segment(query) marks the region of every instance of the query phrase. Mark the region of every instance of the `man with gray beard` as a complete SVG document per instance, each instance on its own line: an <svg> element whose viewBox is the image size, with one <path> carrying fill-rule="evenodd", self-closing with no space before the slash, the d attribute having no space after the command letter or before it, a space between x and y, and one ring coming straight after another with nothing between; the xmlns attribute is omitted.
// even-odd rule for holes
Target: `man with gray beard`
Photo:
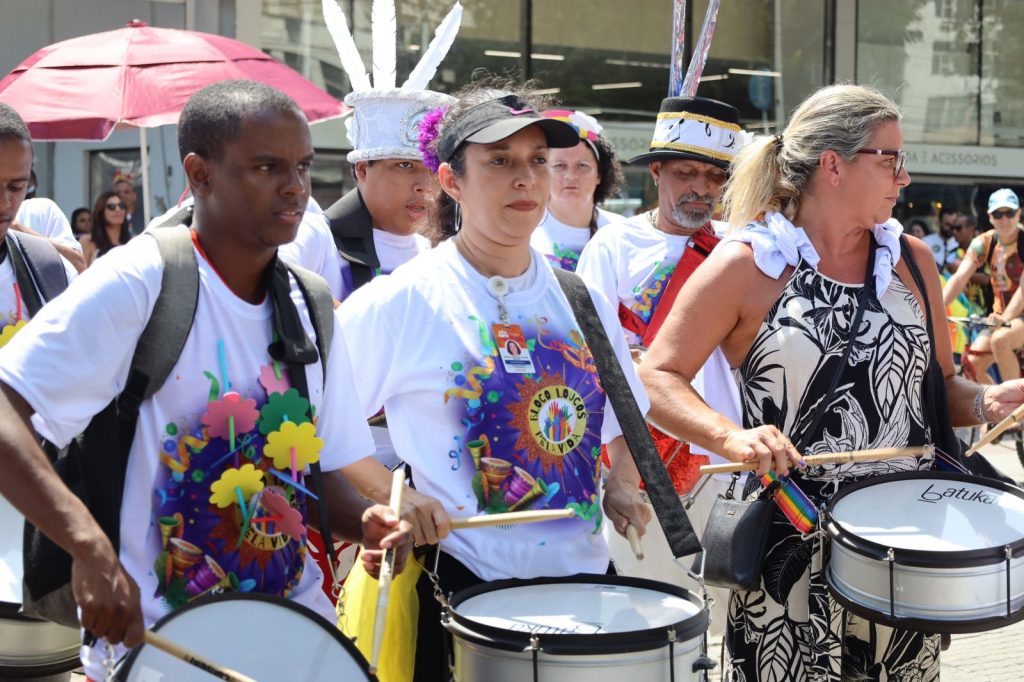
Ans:
<svg viewBox="0 0 1024 682"><path fill-rule="evenodd" d="M647 164L658 192L658 206L651 211L607 225L597 232L582 252L576 273L600 290L614 304L618 303L619 317L638 363L660 327L685 281L718 243L716 226L711 219L721 195L731 160L750 137L740 129L738 110L724 103L701 97L669 97L662 102L649 152L629 160L630 165ZM625 543L606 533L618 573L658 580L696 589L684 567L675 562L657 523L650 525L644 539L645 560L638 563ZM652 435L680 497L694 489L701 464L726 462L719 455L689 447L651 425ZM741 419L738 392L724 357L717 349L692 384L707 403L736 419ZM714 499L729 486L728 475L711 480L695 494L687 513L697 533L702 535ZM712 633L723 632L727 599L726 590L711 590L717 607L712 610Z"/></svg>

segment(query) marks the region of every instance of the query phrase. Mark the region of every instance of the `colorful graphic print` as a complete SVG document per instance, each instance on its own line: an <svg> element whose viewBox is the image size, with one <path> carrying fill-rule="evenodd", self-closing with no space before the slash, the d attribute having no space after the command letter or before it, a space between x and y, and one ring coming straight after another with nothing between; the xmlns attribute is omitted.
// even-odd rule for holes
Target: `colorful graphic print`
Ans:
<svg viewBox="0 0 1024 682"><path fill-rule="evenodd" d="M668 282L675 270L677 262L668 263L658 262L650 278L646 280L644 285L639 285L633 290L634 301L630 307L645 323L649 323L654 312Z"/></svg>
<svg viewBox="0 0 1024 682"><path fill-rule="evenodd" d="M7 311L3 318L4 322L0 331L0 348L6 345L27 323L22 314L22 302L18 285L15 283L13 287L14 292L16 309Z"/></svg>
<svg viewBox="0 0 1024 682"><path fill-rule="evenodd" d="M532 375L505 372L488 324L475 317L468 318L478 326L482 356L451 363L449 377L453 386L445 392L445 402L458 401L463 432L453 436L455 446L449 453L452 471L464 471L467 484L471 486L479 511L490 513L549 508L573 508L579 518L593 522L596 533L602 518L597 492L601 463L601 430L605 400L592 355L578 329L560 329L548 318L518 319L536 370Z"/></svg>
<svg viewBox="0 0 1024 682"><path fill-rule="evenodd" d="M221 384L212 373L205 373L211 381L210 400L199 422L186 431L174 423L167 424L160 454L162 469L154 492L153 521L159 532L160 550L153 567L157 582L157 593L171 610L208 593L253 591L287 598L301 578L306 556L305 520L308 489L304 486L302 468L318 459L322 441L315 437L309 403L288 385L288 372L273 362L262 369L259 380L268 395L262 406L231 391L221 392Z"/></svg>
<svg viewBox="0 0 1024 682"><path fill-rule="evenodd" d="M552 265L566 271L575 272L577 267L581 252L568 247L563 247L556 243L552 242L553 253L545 253L544 255Z"/></svg>

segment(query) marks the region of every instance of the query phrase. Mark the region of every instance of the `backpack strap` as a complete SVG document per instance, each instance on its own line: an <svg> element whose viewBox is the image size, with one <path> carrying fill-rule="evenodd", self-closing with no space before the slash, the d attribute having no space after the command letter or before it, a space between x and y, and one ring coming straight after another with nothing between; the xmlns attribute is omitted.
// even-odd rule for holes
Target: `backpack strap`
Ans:
<svg viewBox="0 0 1024 682"><path fill-rule="evenodd" d="M316 336L316 344L321 359L322 369L326 378L326 369L328 356L333 337L334 317L334 311L333 298L326 282L323 278L304 268L284 261L280 261L295 279L304 297Z"/></svg>
<svg viewBox="0 0 1024 682"><path fill-rule="evenodd" d="M331 232L340 255L350 264L354 288L358 288L372 280L375 268L381 267L376 253L373 237L372 219L362 199L358 189L353 189L326 210L324 214L329 222Z"/></svg>
<svg viewBox="0 0 1024 682"><path fill-rule="evenodd" d="M194 206L190 204L179 208L178 210L171 214L166 216L162 216L156 219L150 224L149 229L157 228L174 227L181 225L191 226L193 217Z"/></svg>
<svg viewBox="0 0 1024 682"><path fill-rule="evenodd" d="M161 387L180 356L192 326L199 296L199 272L190 232L186 227L180 225L143 233L157 241L163 263L161 288L149 320L138 341L124 389L117 399L119 413L124 418L135 418L142 402L150 397Z"/></svg>
<svg viewBox="0 0 1024 682"><path fill-rule="evenodd" d="M59 253L47 239L8 230L6 241L22 299L25 303L30 316L35 316L44 303L54 298L68 287L68 279L63 260Z"/></svg>

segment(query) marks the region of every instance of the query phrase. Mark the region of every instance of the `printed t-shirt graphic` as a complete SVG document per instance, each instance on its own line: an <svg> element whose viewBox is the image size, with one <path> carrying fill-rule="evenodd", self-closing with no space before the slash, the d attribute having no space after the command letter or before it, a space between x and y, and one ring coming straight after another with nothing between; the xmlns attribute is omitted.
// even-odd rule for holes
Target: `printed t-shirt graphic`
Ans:
<svg viewBox="0 0 1024 682"><path fill-rule="evenodd" d="M551 265L569 271L575 271L582 251L592 237L591 229L571 226L560 221L549 210L531 236L531 246L545 257ZM596 207L597 218L596 227L600 228L614 221L622 220L621 216Z"/></svg>
<svg viewBox="0 0 1024 682"><path fill-rule="evenodd" d="M454 471L463 471L476 499L478 512L497 513L530 509L571 508L584 520L593 519L595 532L600 526L601 514L596 487L600 469L601 426L606 396L600 385L593 358L577 327L539 317L522 320L513 327L524 342L521 354L528 356L535 372L511 373L500 355L496 337L505 325L490 326L475 316L467 318L479 327L480 354L468 354L450 363L450 387L444 393L444 401L458 404L465 431L453 436L454 449L449 453ZM514 351L521 343L513 339Z"/></svg>

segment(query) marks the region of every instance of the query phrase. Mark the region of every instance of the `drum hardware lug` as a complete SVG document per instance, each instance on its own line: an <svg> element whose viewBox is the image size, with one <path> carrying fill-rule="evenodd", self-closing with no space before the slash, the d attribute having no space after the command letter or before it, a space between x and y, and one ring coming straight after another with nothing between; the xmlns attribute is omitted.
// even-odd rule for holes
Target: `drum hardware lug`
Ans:
<svg viewBox="0 0 1024 682"><path fill-rule="evenodd" d="M674 657L674 648L676 640L676 633L674 628L669 628L667 632L668 645L669 649L669 678L670 682L675 682Z"/></svg>
<svg viewBox="0 0 1024 682"><path fill-rule="evenodd" d="M1013 555L1012 547L1009 544L1004 547L1006 574L1006 616L1008 619L1012 617L1011 598L1011 576L1010 572Z"/></svg>
<svg viewBox="0 0 1024 682"><path fill-rule="evenodd" d="M531 634L530 641L530 649L532 652L533 682L539 682L539 661L538 661L540 645L539 644L539 639L536 634Z"/></svg>
<svg viewBox="0 0 1024 682"><path fill-rule="evenodd" d="M699 484L682 499L682 503L684 510L689 510L694 504L696 499L700 494L704 488L713 477L713 475L709 474L704 476Z"/></svg>
<svg viewBox="0 0 1024 682"><path fill-rule="evenodd" d="M894 571L895 553L893 548L888 548L885 559L889 566L890 606L890 615L892 619L896 619L895 608L895 582Z"/></svg>

